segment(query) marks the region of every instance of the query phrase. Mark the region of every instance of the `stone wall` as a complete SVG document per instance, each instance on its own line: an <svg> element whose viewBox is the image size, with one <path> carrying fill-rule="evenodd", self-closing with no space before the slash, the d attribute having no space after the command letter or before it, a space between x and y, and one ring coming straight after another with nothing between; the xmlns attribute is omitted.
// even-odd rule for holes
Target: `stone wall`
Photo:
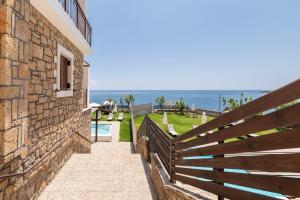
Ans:
<svg viewBox="0 0 300 200"><path fill-rule="evenodd" d="M180 187L176 184L170 182L168 177L156 155L151 153L151 177L159 200L200 200L216 199L214 198L208 198L194 193L190 190L186 190L184 187Z"/></svg>
<svg viewBox="0 0 300 200"><path fill-rule="evenodd" d="M145 160L151 162L151 177L156 192L159 200L201 200L216 200L217 196L207 192L179 182L174 183L170 182L169 177L162 164L156 154L149 152L149 143L147 137L143 136L138 140L137 149L137 153L141 154Z"/></svg>
<svg viewBox="0 0 300 200"><path fill-rule="evenodd" d="M77 128L76 132L79 133L75 137L74 151L77 153L91 153L91 136L90 132L91 128L91 109L87 109L89 110L86 110L81 113L81 117L79 121L77 123L79 124L75 127ZM89 141L85 140L88 139Z"/></svg>
<svg viewBox="0 0 300 200"><path fill-rule="evenodd" d="M82 78L83 74L83 54L39 12L32 7L28 0L0 0L0 121L0 177L4 175L20 173L20 175L9 178L0 178L0 200L20 199L25 200L37 196L53 178L58 171L73 153L90 153L90 147L90 127L90 110L83 112ZM55 58L58 44L63 46L74 54L74 91L72 97L57 98L52 86L57 82L53 72L56 68Z"/></svg>

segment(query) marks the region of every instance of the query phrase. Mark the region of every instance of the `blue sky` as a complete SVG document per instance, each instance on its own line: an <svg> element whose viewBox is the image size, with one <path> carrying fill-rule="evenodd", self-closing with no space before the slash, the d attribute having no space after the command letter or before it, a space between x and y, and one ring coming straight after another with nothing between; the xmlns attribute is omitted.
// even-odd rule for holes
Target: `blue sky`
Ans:
<svg viewBox="0 0 300 200"><path fill-rule="evenodd" d="M93 46L94 54L86 59L91 63L90 74L90 89L117 90L172 89L176 90L217 89L275 89L300 77L300 0L294 0L88 0L88 17L93 29Z"/></svg>

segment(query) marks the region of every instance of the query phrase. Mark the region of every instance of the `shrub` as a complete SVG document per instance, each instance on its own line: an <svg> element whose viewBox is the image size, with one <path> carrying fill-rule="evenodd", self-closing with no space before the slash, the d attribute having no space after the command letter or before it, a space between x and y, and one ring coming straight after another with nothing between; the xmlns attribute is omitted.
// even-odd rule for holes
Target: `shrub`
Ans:
<svg viewBox="0 0 300 200"><path fill-rule="evenodd" d="M228 111L233 110L251 101L252 101L253 98L251 97L245 97L244 99L244 95L245 94L241 93L240 99L236 99L232 98L227 99L223 97L222 102L223 100L224 111Z"/></svg>

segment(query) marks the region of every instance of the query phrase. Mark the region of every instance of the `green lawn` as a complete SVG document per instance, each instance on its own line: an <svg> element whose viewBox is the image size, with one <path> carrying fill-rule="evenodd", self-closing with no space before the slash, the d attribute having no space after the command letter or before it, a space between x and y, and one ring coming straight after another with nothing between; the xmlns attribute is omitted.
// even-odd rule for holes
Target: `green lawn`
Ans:
<svg viewBox="0 0 300 200"><path fill-rule="evenodd" d="M174 129L180 134L186 133L187 131L191 130L193 125L200 125L202 116L198 114L198 118L188 117L184 116L186 115L181 115L173 113L168 113L168 120L169 124L174 124ZM152 113L154 114L150 114L149 116L160 128L166 132L167 131L167 127L166 126L162 124L163 114L164 113ZM134 119L137 129L139 128L144 118L144 116L141 116ZM208 121L213 119L213 118L208 116L207 119Z"/></svg>
<svg viewBox="0 0 300 200"><path fill-rule="evenodd" d="M119 141L122 142L129 142L133 139L131 139L130 118L130 114L126 113L124 113L124 117L122 122L121 123L119 137ZM100 120L101 121L107 121L108 115L103 115L102 113ZM118 113L115 113L114 116L114 122L117 119L118 115ZM96 114L95 112L91 114L93 116L90 116L94 119L96 118Z"/></svg>
<svg viewBox="0 0 300 200"><path fill-rule="evenodd" d="M174 124L175 131L179 133L179 134L183 134L191 130L193 125L200 125L202 116L198 114L198 118L188 117L184 115L180 115L173 113L168 113L168 118L169 124ZM122 142L128 142L132 141L131 135L130 118L130 114L128 113L124 113L124 117L120 127L120 134L119 141ZM167 130L166 126L162 124L163 114L161 113L154 113L149 115L148 115L163 131L167 132ZM144 116L139 116L134 119L137 130L138 130L144 118ZM263 135L270 134L275 132L279 132L275 129L264 131L255 134L259 135ZM102 115L100 120L102 121L106 121L108 116L109 115ZM230 142L240 140L237 138L232 138L225 141L226 142ZM114 113L114 119L118 118L118 113ZM213 117L207 117L208 121L213 119L214 118ZM92 113L92 117L95 118L95 113Z"/></svg>
<svg viewBox="0 0 300 200"><path fill-rule="evenodd" d="M130 121L131 115L127 113L124 113L124 117L120 127L120 134L119 141L122 142L128 142L132 141L131 134Z"/></svg>
<svg viewBox="0 0 300 200"><path fill-rule="evenodd" d="M198 116L198 118L187 117L182 115L178 115L173 113L169 114L168 113L168 118L169 124L174 124L175 129L179 134L183 134L192 129L192 125L200 125L201 123L201 116ZM154 113L149 115L149 116L162 130L166 132L167 128L162 124L163 114L161 113ZM145 116L141 116L134 119L137 129L139 128ZM274 129L270 130L269 130L256 133L258 135L265 135L270 134L276 132L278 132L278 130ZM237 138L232 138L225 141L226 142L230 142L240 140ZM208 121L213 119L213 117L208 117Z"/></svg>

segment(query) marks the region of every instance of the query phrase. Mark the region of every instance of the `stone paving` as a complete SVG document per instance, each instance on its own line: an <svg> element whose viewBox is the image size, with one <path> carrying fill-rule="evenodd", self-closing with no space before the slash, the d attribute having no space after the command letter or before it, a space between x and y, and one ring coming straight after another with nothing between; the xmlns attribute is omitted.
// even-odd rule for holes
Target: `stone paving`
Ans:
<svg viewBox="0 0 300 200"><path fill-rule="evenodd" d="M51 183L40 196L38 200L103 200L123 199L138 200L156 199L156 195L153 188L150 175L149 165L144 162L139 154L132 154L132 148L130 143L122 143L118 142L119 128L120 124L117 122L113 122L113 142L102 142L93 144L92 149L92 154L79 154L73 155Z"/></svg>

